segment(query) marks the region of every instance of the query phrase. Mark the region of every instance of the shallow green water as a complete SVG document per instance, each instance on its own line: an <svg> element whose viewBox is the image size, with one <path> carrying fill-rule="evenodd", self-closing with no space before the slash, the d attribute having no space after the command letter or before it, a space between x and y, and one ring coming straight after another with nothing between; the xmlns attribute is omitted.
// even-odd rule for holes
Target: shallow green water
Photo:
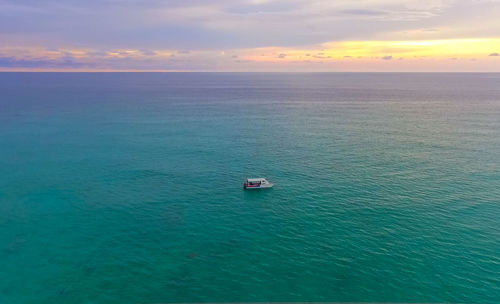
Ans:
<svg viewBox="0 0 500 304"><path fill-rule="evenodd" d="M0 303L125 303L265 301L396 302L441 302L498 303L500 299L500 74L66 74L34 74L0 74ZM266 177L277 185L267 191L242 191L243 177Z"/></svg>

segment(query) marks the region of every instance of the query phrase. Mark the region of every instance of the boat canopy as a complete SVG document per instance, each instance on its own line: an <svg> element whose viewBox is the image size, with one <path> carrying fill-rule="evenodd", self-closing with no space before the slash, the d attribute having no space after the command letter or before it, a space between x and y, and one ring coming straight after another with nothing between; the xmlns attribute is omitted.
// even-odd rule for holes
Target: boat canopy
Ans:
<svg viewBox="0 0 500 304"><path fill-rule="evenodd" d="M266 180L265 179L265 178L247 178L247 182L252 183L259 183Z"/></svg>

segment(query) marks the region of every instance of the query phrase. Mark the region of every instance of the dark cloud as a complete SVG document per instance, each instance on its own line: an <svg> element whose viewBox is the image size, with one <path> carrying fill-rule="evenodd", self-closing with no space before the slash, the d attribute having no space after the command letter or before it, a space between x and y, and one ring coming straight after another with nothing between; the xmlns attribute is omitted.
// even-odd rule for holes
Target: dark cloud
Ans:
<svg viewBox="0 0 500 304"><path fill-rule="evenodd" d="M56 60L44 58L26 59L17 59L13 57L0 57L0 67L5 68L76 68L89 67L89 64L85 64L78 62L70 55L65 56Z"/></svg>
<svg viewBox="0 0 500 304"><path fill-rule="evenodd" d="M278 55L279 56L277 57L282 59L286 57L288 55L284 53L282 53Z"/></svg>
<svg viewBox="0 0 500 304"><path fill-rule="evenodd" d="M493 53L489 54L489 56L494 56L492 57L500 56L500 54L498 53Z"/></svg>
<svg viewBox="0 0 500 304"><path fill-rule="evenodd" d="M107 54L107 52L103 50L95 50L97 51L92 51L88 53L88 55L93 57L98 56L96 57L102 56L106 56Z"/></svg>
<svg viewBox="0 0 500 304"><path fill-rule="evenodd" d="M393 58L393 56L384 56L382 57L381 58L381 59L386 60L392 60Z"/></svg>
<svg viewBox="0 0 500 304"><path fill-rule="evenodd" d="M152 56L156 54L154 51L150 50L140 50L141 53L146 56Z"/></svg>

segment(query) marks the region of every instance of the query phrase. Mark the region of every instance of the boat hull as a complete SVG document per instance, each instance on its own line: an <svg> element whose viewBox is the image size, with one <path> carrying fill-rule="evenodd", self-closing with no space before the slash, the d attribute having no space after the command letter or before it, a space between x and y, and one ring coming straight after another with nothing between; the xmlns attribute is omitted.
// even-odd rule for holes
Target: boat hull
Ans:
<svg viewBox="0 0 500 304"><path fill-rule="evenodd" d="M257 185L250 185L244 184L244 189L246 190L257 189L261 189L272 188L273 186L273 184Z"/></svg>

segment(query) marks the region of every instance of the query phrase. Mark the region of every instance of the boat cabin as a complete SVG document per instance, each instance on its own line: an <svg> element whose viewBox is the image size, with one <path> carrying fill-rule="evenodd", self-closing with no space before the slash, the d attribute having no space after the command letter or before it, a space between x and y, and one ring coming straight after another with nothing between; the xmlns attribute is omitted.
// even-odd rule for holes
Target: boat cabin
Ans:
<svg viewBox="0 0 500 304"><path fill-rule="evenodd" d="M269 188L273 186L273 184L268 181L264 178L248 178L245 180L244 187L246 189L252 189L265 188Z"/></svg>

